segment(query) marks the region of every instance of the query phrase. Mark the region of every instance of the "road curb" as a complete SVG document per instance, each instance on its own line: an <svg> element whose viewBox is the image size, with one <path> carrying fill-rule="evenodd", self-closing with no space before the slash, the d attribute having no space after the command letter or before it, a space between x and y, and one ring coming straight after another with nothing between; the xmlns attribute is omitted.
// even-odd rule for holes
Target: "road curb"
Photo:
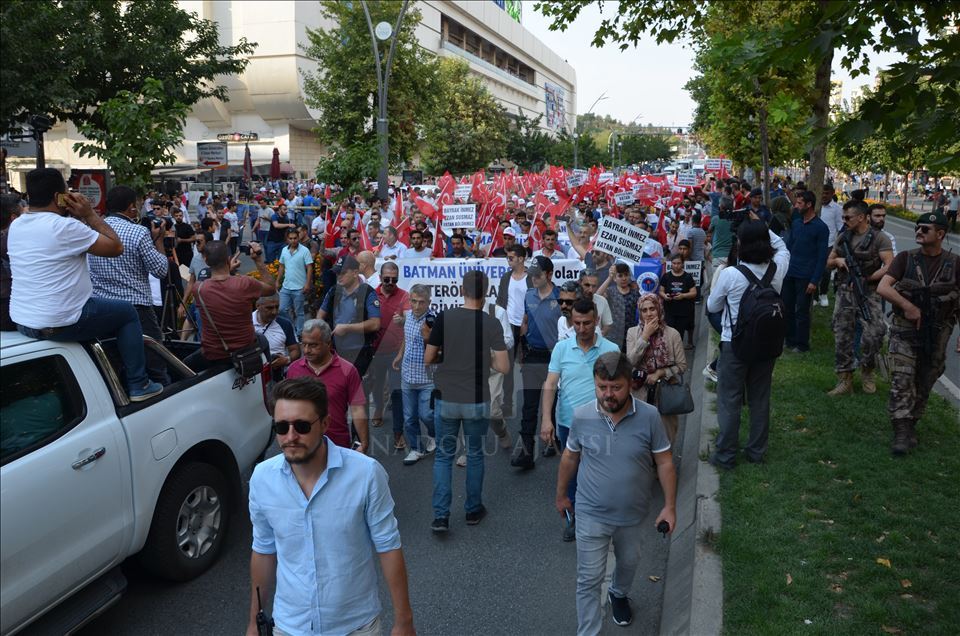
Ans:
<svg viewBox="0 0 960 636"><path fill-rule="evenodd" d="M701 398L695 411L685 417L678 461L677 526L672 537L665 575L665 586L660 625L660 634L712 635L721 633L723 610L723 587L721 558L713 546L721 528L720 504L718 499L719 477L715 468L699 458L708 452L717 424L714 408L715 394L707 390L701 370L714 357L716 348L711 339L709 325L704 317L699 322L698 344L694 358L688 369L692 394Z"/></svg>

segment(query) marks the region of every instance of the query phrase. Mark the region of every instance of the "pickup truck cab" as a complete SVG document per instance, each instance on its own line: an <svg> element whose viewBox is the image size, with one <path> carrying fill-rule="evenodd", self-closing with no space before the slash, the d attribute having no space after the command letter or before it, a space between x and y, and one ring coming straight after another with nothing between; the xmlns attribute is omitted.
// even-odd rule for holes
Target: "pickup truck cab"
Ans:
<svg viewBox="0 0 960 636"><path fill-rule="evenodd" d="M198 344L174 341L165 346L145 337L145 345L163 358L173 381L160 395L143 402L130 402L125 392L115 342L64 343L31 339L13 331L0 335L0 383L0 631L10 635L30 625L41 630L67 634L90 620L118 599L127 585L118 565L135 553L148 570L170 580L187 580L200 575L214 563L223 546L230 517L242 503L242 477L272 441L266 402L267 378L241 379L229 363L197 374L181 362Z"/></svg>

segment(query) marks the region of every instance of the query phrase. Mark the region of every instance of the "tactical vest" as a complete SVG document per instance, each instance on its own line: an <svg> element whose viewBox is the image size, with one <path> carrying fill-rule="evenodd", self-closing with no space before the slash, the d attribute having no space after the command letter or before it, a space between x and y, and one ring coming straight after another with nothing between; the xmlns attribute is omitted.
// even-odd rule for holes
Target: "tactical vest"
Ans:
<svg viewBox="0 0 960 636"><path fill-rule="evenodd" d="M939 271L931 273L924 272L923 259L919 249L910 250L904 277L894 285L895 289L917 307L923 307L925 293L929 292L933 316L923 316L924 321L932 318L935 322L942 323L960 312L960 292L955 281L956 271L960 264L960 257L948 252L942 260ZM894 313L902 319L903 313L899 307L894 306Z"/></svg>
<svg viewBox="0 0 960 636"><path fill-rule="evenodd" d="M871 226L857 245L851 245L853 257L859 265L862 274L866 280L883 266L875 240L875 231ZM836 275L838 284L849 282L849 271L839 269ZM879 282L876 281L867 283L865 279L864 284L874 290ZM846 236L850 230L845 230L840 236Z"/></svg>

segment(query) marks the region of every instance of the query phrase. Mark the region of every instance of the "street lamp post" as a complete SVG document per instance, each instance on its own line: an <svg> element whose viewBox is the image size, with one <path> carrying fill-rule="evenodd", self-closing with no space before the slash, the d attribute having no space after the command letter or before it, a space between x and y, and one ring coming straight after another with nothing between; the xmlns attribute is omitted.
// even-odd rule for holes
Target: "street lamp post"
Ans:
<svg viewBox="0 0 960 636"><path fill-rule="evenodd" d="M377 195L380 200L386 200L388 196L387 188L388 172L388 135L387 102L390 74L399 28L408 5L408 0L403 1L395 26L391 26L388 22L380 22L374 27L366 0L360 0L364 12L370 33L376 68L378 91L378 103L379 109L377 123L377 127L381 164L379 169ZM382 65L379 50L378 39L385 42L389 40L390 44L384 65Z"/></svg>
<svg viewBox="0 0 960 636"><path fill-rule="evenodd" d="M575 123L573 137L573 157L574 169L578 168L578 153L579 123L579 115L575 115ZM588 115L592 113L594 107L601 101L608 98L604 91L595 101L585 115Z"/></svg>
<svg viewBox="0 0 960 636"><path fill-rule="evenodd" d="M622 168L622 145L623 145L622 141L618 141L617 145L618 151L618 168Z"/></svg>

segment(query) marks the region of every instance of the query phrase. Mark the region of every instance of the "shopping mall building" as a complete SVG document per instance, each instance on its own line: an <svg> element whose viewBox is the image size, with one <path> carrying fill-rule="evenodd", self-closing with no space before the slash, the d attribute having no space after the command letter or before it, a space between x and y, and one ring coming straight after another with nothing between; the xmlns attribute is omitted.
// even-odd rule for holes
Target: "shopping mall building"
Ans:
<svg viewBox="0 0 960 636"><path fill-rule="evenodd" d="M229 102L207 98L195 105L185 123L185 141L179 149L176 166L158 171L175 179L194 175L204 179L197 169L197 142L216 141L219 134L256 132L259 140L249 142L254 166L268 166L275 147L286 170L310 176L325 150L311 131L320 114L304 104L303 73L317 71L317 63L304 56L303 47L308 44L307 29L330 28L335 24L321 16L319 1L179 0L182 7L219 24L222 42L236 45L242 37L258 44L243 74L222 78L229 91ZM521 7L531 11L533 4L506 0L418 0L413 3L423 16L417 32L420 45L437 55L463 59L512 116L521 108L526 116L544 115L541 124L546 131L572 130L577 104L576 76L573 67L533 36L522 24ZM46 164L69 173L70 169L105 167L89 157L79 157L72 145L82 139L72 122L59 122L45 135ZM230 166L242 165L245 143L229 143L228 148ZM27 162L7 166L22 174L33 166Z"/></svg>

